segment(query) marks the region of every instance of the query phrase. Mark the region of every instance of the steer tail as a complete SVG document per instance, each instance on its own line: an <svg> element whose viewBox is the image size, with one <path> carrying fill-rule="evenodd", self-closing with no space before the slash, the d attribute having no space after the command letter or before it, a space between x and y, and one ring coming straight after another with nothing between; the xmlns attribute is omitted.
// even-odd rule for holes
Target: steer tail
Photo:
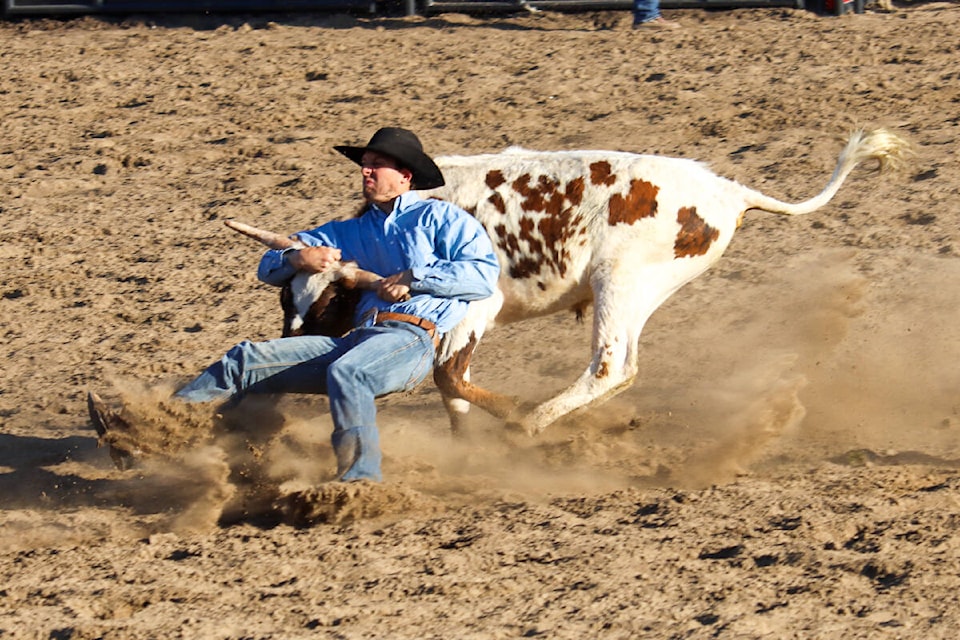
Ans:
<svg viewBox="0 0 960 640"><path fill-rule="evenodd" d="M274 249L301 248L304 246L297 241L285 236L257 228L235 220L224 220L224 224L228 227L244 235L259 241L268 247Z"/></svg>
<svg viewBox="0 0 960 640"><path fill-rule="evenodd" d="M761 209L769 212L790 215L800 215L812 212L827 204L835 195L846 178L857 165L867 160L874 159L878 161L880 171L900 168L911 152L909 143L888 130L882 128L867 132L860 130L853 132L840 155L835 169L828 184L820 194L808 200L794 204L786 203L758 192L750 190L746 198L747 208Z"/></svg>

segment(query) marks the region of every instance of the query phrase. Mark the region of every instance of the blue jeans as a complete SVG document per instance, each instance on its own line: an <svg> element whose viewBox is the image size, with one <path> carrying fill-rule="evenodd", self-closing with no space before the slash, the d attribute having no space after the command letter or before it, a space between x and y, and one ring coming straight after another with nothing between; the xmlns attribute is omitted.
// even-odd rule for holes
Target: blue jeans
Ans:
<svg viewBox="0 0 960 640"><path fill-rule="evenodd" d="M372 479L379 482L382 478L379 438L376 422L376 397L393 392L412 389L433 369L434 347L431 336L421 328L404 322L388 321L380 325L357 329L343 337L305 336L278 339L257 343L246 341L235 346L221 359L176 393L174 397L187 402L237 401L247 394L296 393L325 394L329 397L334 429L331 440L338 460L338 478L342 480Z"/></svg>
<svg viewBox="0 0 960 640"><path fill-rule="evenodd" d="M645 23L660 17L659 4L659 0L634 0L633 5L633 13L634 17L633 24L638 24Z"/></svg>

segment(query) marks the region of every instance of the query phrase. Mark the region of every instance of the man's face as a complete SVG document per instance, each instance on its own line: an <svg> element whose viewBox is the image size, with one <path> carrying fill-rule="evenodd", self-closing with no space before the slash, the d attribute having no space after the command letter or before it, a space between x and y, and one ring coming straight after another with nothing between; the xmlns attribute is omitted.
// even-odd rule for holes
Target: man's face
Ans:
<svg viewBox="0 0 960 640"><path fill-rule="evenodd" d="M380 204L390 202L411 188L412 173L408 169L398 168L398 164L392 157L373 151L366 151L361 158L361 169L363 180L362 192L367 201Z"/></svg>

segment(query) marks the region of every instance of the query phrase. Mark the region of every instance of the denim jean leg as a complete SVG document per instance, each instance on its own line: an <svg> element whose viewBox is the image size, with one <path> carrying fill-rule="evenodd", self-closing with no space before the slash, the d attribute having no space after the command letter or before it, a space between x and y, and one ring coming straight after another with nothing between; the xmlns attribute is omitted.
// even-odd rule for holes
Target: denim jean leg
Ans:
<svg viewBox="0 0 960 640"><path fill-rule="evenodd" d="M659 5L659 0L634 0L633 5L633 24L636 25L654 20L660 16Z"/></svg>
<svg viewBox="0 0 960 640"><path fill-rule="evenodd" d="M175 397L186 402L202 402L236 400L246 393L325 393L326 370L329 364L349 348L350 341L343 338L331 338L320 336L303 336L259 342L244 341L232 348L217 362L211 365L192 381L176 393Z"/></svg>
<svg viewBox="0 0 960 640"><path fill-rule="evenodd" d="M381 467L382 456L379 441L379 433L376 426L369 427L356 427L334 431L331 439L337 459L337 479L344 481L366 479L380 482L382 478Z"/></svg>
<svg viewBox="0 0 960 640"><path fill-rule="evenodd" d="M431 337L424 330L405 323L387 323L383 325L359 330L357 345L331 364L327 371L327 388L334 425L334 433L331 440L340 462L353 460L350 468L338 470L342 480L366 479L381 480L379 439L376 423L376 397L412 388L422 381L433 366L434 349Z"/></svg>

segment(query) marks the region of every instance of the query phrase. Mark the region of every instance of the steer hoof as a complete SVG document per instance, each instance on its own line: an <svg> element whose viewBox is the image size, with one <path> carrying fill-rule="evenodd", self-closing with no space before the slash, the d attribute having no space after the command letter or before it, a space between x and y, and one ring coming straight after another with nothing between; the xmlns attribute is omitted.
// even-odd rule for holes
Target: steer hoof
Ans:
<svg viewBox="0 0 960 640"><path fill-rule="evenodd" d="M536 405L528 402L517 407L505 420L505 430L510 433L518 433L532 437L537 435L543 430L537 427L535 423L531 418L531 414Z"/></svg>
<svg viewBox="0 0 960 640"><path fill-rule="evenodd" d="M532 435L526 429L520 421L507 421L504 426L505 430L509 433L517 434Z"/></svg>
<svg viewBox="0 0 960 640"><path fill-rule="evenodd" d="M87 399L88 411L93 426L99 437L98 446L108 445L109 454L118 470L125 471L136 465L140 452L136 447L126 446L120 442L130 430L130 425L126 420L116 413L109 409L103 401L97 394L90 392Z"/></svg>
<svg viewBox="0 0 960 640"><path fill-rule="evenodd" d="M515 420L509 420L505 422L505 432L512 434L519 434L531 437L538 435L541 432L535 426L522 419L517 419Z"/></svg>

